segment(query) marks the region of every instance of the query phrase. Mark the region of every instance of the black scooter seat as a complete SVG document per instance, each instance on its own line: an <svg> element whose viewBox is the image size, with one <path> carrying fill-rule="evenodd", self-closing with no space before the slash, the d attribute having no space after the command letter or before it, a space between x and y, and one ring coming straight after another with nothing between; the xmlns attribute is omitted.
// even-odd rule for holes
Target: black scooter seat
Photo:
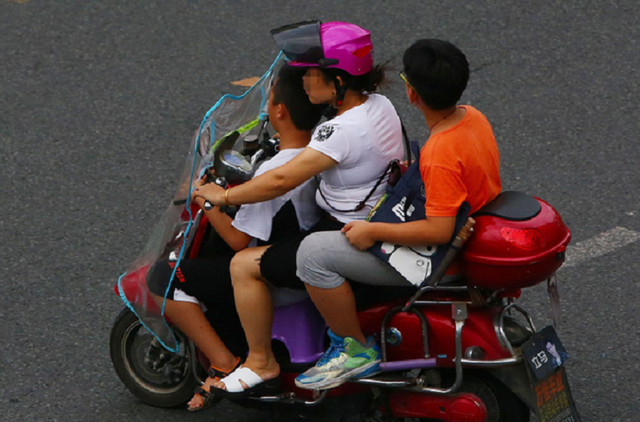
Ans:
<svg viewBox="0 0 640 422"><path fill-rule="evenodd" d="M540 213L541 209L540 203L533 197L524 193L515 191L507 191L500 194L491 202L472 215L472 217L487 216L492 216L511 221L523 221L532 219Z"/></svg>

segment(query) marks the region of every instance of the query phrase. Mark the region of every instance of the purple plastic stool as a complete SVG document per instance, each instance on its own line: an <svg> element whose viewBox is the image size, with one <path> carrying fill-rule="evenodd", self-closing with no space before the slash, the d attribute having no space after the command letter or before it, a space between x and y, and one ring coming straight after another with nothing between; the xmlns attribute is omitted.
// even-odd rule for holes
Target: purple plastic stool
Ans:
<svg viewBox="0 0 640 422"><path fill-rule="evenodd" d="M306 299L303 301L275 309L272 331L272 338L283 342L289 352L292 363L315 363L325 351L324 340L327 329L326 325L322 317L317 310L310 299Z"/></svg>

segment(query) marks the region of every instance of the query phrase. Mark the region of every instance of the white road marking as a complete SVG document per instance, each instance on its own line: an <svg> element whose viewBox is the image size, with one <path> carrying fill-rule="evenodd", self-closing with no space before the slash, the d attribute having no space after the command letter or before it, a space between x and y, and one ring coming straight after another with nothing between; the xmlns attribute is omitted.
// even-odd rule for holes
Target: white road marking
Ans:
<svg viewBox="0 0 640 422"><path fill-rule="evenodd" d="M575 266L581 263L604 255L615 251L639 240L640 240L640 232L638 232L621 227L616 227L584 241L578 242L576 244L568 246L566 254L566 260L562 268Z"/></svg>

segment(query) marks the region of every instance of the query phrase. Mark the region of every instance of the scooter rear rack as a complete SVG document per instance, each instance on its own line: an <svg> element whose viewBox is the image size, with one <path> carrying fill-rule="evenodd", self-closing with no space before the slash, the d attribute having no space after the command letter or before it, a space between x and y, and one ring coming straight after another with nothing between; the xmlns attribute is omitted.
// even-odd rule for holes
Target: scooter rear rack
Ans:
<svg viewBox="0 0 640 422"><path fill-rule="evenodd" d="M477 368L494 369L517 365L522 362L522 354L514 349L505 332L505 318L508 313L516 311L525 317L532 333L537 331L530 315L521 307L515 303L511 303L503 307L497 316L494 325L496 335L501 345L508 350L510 357L501 359L484 360L464 358L462 348L462 333L468 314L468 306L474 306L473 301L437 300L418 300L421 295L427 292L443 292L462 293L468 289L464 286L427 286L422 288L419 295L415 295L407 305L394 307L386 313L381 323L380 337L381 341L381 369L383 373L406 371L414 369L430 369L438 367L437 359L430 356L429 345L429 322L419 308L425 306L451 306L452 318L455 323L455 356L453 360L455 367L456 376L454 384L448 388L439 388L424 386L419 377L415 379L403 378L393 379L374 377L356 380L353 382L384 388L399 388L406 390L435 394L450 394L459 390L463 377L463 368ZM387 352L387 338L390 331L388 326L392 318L400 312L409 312L417 316L420 322L423 341L423 359L415 359L389 362Z"/></svg>

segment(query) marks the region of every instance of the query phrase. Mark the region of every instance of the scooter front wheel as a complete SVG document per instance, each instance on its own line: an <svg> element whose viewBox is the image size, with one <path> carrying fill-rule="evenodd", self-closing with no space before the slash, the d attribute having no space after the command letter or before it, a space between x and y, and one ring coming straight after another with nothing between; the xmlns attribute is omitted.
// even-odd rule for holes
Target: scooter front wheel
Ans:
<svg viewBox="0 0 640 422"><path fill-rule="evenodd" d="M154 337L140 322L134 313L126 307L116 319L110 335L110 349L111 359L115 370L120 379L133 395L145 403L153 406L166 408L183 405L193 397L194 390L198 383L191 367L194 363L188 350L188 341L184 335L178 331L174 331L181 348L185 353L179 355L166 351L154 342Z"/></svg>

